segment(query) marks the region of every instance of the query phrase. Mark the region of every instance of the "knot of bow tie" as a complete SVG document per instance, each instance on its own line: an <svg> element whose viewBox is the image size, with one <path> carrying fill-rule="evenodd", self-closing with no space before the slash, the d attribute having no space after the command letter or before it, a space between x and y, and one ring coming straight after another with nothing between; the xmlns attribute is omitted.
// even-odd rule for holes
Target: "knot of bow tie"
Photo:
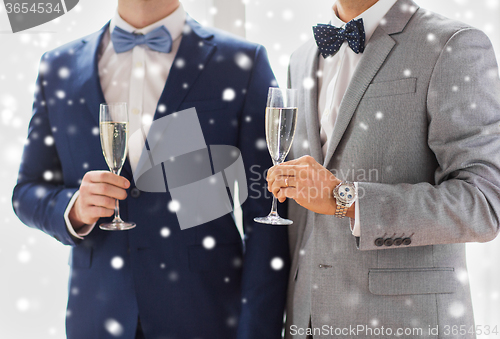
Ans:
<svg viewBox="0 0 500 339"><path fill-rule="evenodd" d="M319 24L313 27L314 36L319 49L324 58L334 55L340 48L345 40L347 40L349 46L356 54L363 53L365 45L365 32L362 19L361 18L357 20L352 20L347 23L344 28L340 28L326 24Z"/></svg>
<svg viewBox="0 0 500 339"><path fill-rule="evenodd" d="M111 34L111 40L116 53L122 53L132 49L137 45L146 44L151 49L159 52L170 53L172 46L172 39L170 33L163 25L146 34L136 34L128 32L116 26Z"/></svg>

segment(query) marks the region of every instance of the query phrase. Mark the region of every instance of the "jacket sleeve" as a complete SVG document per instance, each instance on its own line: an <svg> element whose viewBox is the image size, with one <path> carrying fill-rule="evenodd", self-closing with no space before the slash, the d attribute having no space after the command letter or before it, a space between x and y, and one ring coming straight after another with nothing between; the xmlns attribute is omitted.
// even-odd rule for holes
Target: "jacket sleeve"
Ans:
<svg viewBox="0 0 500 339"><path fill-rule="evenodd" d="M416 184L385 184L360 182L360 217L361 227L360 250L386 249L375 245L375 238L404 234L412 237L410 246L489 241L495 238L499 231L500 202L500 82L494 53L489 39L479 30L468 28L458 31L449 39L435 65L428 88L427 106L428 122L428 145L435 154L438 166L435 172L435 184L424 182Z"/></svg>
<svg viewBox="0 0 500 339"><path fill-rule="evenodd" d="M77 188L65 187L63 181L61 164L54 140L53 133L48 114L48 104L45 100L44 91L45 84L42 71L40 72L36 84L36 90L33 108L33 114L29 126L28 137L25 144L17 182L13 192L12 202L15 212L22 222L31 227L37 228L48 234L64 244L73 246L77 240L70 235L64 219L64 213L67 206Z"/></svg>
<svg viewBox="0 0 500 339"><path fill-rule="evenodd" d="M267 190L266 174L268 169L272 164L265 142L265 108L268 88L277 86L276 82L268 61L265 49L259 45L254 58L251 78L247 87L246 98L240 121L239 147L242 154L247 174L249 197L242 206L245 237L245 249L242 282L242 310L239 323L238 334L238 339L250 339L281 338L289 268L289 259L287 227L254 223L253 218L267 215L271 208L271 195Z"/></svg>

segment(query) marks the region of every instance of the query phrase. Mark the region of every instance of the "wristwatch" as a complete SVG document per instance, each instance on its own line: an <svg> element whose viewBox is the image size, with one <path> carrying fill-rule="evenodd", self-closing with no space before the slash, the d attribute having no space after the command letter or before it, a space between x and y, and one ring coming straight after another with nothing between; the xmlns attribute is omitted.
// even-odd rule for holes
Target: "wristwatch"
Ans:
<svg viewBox="0 0 500 339"><path fill-rule="evenodd" d="M346 214L348 209L352 206L357 196L356 187L353 182L343 181L333 189L333 194L336 200L336 209L334 215L339 218L344 218Z"/></svg>

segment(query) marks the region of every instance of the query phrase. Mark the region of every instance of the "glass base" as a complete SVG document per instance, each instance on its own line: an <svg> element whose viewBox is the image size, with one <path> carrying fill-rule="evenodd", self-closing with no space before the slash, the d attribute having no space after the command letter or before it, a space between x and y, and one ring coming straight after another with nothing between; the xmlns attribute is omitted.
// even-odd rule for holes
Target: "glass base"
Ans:
<svg viewBox="0 0 500 339"><path fill-rule="evenodd" d="M99 225L99 228L103 230L111 231L115 231L128 230L136 227L136 224L132 222L122 222L124 221L116 222L114 221L110 223L106 223Z"/></svg>
<svg viewBox="0 0 500 339"><path fill-rule="evenodd" d="M265 217L260 217L254 218L254 221L260 223L275 225L289 225L294 224L292 220L282 218L278 215L269 215Z"/></svg>

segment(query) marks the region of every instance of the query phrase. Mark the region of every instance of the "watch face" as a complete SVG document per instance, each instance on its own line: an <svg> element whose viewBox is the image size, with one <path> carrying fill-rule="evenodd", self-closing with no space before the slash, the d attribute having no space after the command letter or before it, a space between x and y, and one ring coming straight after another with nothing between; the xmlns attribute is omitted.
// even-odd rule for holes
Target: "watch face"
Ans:
<svg viewBox="0 0 500 339"><path fill-rule="evenodd" d="M347 204L352 203L354 200L356 196L355 187L352 183L342 183L334 189L334 194L337 199Z"/></svg>

